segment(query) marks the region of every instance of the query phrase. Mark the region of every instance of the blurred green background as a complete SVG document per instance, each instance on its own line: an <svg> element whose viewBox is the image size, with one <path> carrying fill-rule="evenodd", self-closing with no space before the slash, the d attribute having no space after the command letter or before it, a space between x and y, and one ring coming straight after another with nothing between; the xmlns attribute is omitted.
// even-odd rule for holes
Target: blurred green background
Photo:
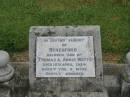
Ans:
<svg viewBox="0 0 130 97"><path fill-rule="evenodd" d="M0 49L6 50L10 52L23 52L28 50L28 43L29 45L28 38L29 34L28 34L30 26L36 26L41 25L45 26L50 25L99 25L101 26L102 44L102 47L103 53L113 53L123 55L127 52L130 51L130 0L10 0L0 0Z"/></svg>

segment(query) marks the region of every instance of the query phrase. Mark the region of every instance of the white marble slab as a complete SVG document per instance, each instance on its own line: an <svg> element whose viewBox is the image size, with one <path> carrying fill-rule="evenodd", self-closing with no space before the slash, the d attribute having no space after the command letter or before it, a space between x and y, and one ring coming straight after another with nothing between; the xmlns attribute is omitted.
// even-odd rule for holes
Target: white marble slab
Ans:
<svg viewBox="0 0 130 97"><path fill-rule="evenodd" d="M74 36L72 37L37 37L36 44L36 77L95 77L95 64L94 53L93 36L77 36L79 37Z"/></svg>

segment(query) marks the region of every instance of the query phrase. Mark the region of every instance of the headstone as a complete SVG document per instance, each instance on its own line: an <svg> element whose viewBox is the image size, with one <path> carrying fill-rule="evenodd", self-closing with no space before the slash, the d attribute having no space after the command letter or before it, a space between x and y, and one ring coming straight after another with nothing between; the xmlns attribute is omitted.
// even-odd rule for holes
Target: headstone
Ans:
<svg viewBox="0 0 130 97"><path fill-rule="evenodd" d="M101 46L100 27L98 26L34 26L30 28L29 41L29 71L30 93L30 97L42 97L40 96L49 97L107 97L107 94L104 88L103 83L103 72L102 59Z"/></svg>

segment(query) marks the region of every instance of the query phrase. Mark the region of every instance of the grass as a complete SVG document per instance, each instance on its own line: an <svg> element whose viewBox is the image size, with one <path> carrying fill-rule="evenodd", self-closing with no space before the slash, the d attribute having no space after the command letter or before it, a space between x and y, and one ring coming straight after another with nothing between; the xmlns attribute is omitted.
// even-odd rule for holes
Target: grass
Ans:
<svg viewBox="0 0 130 97"><path fill-rule="evenodd" d="M103 53L112 53L124 55L126 52L130 51L130 1L128 0L11 0L13 1L7 0L1 0L0 7L0 49L2 49L13 52L20 51L28 50L28 34L29 28L30 26L39 25L92 25L100 25L101 27L102 45Z"/></svg>

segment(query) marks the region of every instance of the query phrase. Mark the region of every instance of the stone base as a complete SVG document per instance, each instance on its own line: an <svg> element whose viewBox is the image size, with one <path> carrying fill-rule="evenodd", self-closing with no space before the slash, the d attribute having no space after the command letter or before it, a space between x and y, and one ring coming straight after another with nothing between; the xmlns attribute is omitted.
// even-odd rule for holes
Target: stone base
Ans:
<svg viewBox="0 0 130 97"><path fill-rule="evenodd" d="M120 76L117 75L117 76L112 75L114 76L110 75L106 75L108 76L104 76L104 79L105 83L104 84L107 90L110 97L120 97L121 91L121 87Z"/></svg>
<svg viewBox="0 0 130 97"><path fill-rule="evenodd" d="M122 86L121 95L123 97L130 97L130 83L127 82L123 80L122 82Z"/></svg>
<svg viewBox="0 0 130 97"><path fill-rule="evenodd" d="M11 97L10 94L10 90L6 88L0 87L0 97Z"/></svg>
<svg viewBox="0 0 130 97"><path fill-rule="evenodd" d="M36 92L30 92L30 93L29 97L108 97L108 96L107 92L62 92L58 94L48 93L44 94Z"/></svg>

